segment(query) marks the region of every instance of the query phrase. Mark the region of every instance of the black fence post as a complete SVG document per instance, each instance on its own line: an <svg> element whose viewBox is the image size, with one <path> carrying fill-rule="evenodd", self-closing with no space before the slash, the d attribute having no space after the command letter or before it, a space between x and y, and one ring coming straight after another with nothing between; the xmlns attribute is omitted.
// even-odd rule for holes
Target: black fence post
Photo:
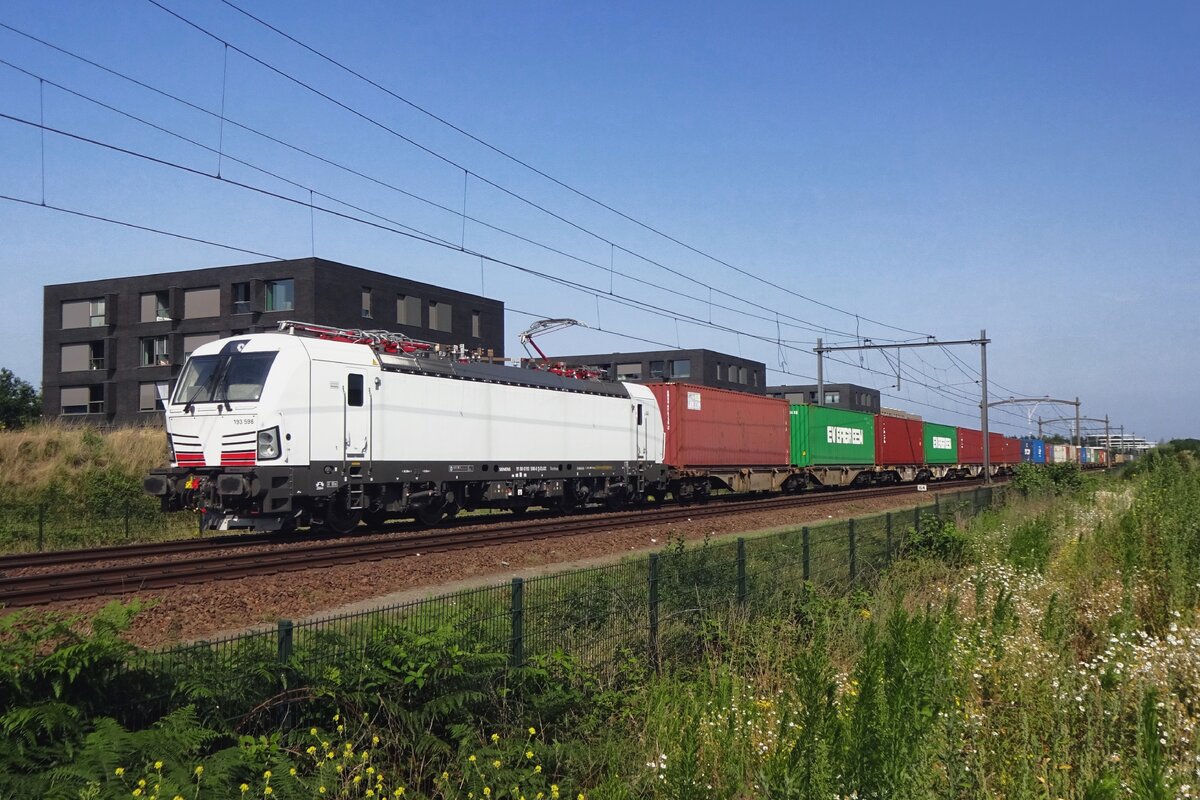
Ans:
<svg viewBox="0 0 1200 800"><path fill-rule="evenodd" d="M745 538L739 537L736 542L737 546L736 550L737 554L737 599L739 604L744 604L747 597L746 552L745 547Z"/></svg>
<svg viewBox="0 0 1200 800"><path fill-rule="evenodd" d="M892 512L886 512L886 524L885 528L886 542L886 560L889 564L893 557L893 517Z"/></svg>
<svg viewBox="0 0 1200 800"><path fill-rule="evenodd" d="M851 588L855 585L857 577L857 557L856 534L856 519L850 518L848 522L849 569L849 580Z"/></svg>
<svg viewBox="0 0 1200 800"><path fill-rule="evenodd" d="M294 623L288 619L280 619L277 625L277 664L279 671L279 679L281 695L286 691L286 667L292 656L294 643ZM277 716L278 724L283 725L287 718L289 710L289 704L285 696L280 704Z"/></svg>
<svg viewBox="0 0 1200 800"><path fill-rule="evenodd" d="M45 516L46 508L45 504L39 504L38 511L38 527L37 548L38 552L44 551L45 528Z"/></svg>
<svg viewBox="0 0 1200 800"><path fill-rule="evenodd" d="M935 493L934 496L934 514L939 520L941 516L940 499L939 495Z"/></svg>
<svg viewBox="0 0 1200 800"><path fill-rule="evenodd" d="M810 546L810 534L808 526L802 527L802 579L807 582L811 579Z"/></svg>
<svg viewBox="0 0 1200 800"><path fill-rule="evenodd" d="M659 553L650 553L648 567L649 638L648 643L648 653L656 672L659 664L658 642L659 626Z"/></svg>
<svg viewBox="0 0 1200 800"><path fill-rule="evenodd" d="M522 578L516 577L512 579L511 590L511 662L514 667L521 666L524 662L524 642L523 627L524 605L524 583Z"/></svg>

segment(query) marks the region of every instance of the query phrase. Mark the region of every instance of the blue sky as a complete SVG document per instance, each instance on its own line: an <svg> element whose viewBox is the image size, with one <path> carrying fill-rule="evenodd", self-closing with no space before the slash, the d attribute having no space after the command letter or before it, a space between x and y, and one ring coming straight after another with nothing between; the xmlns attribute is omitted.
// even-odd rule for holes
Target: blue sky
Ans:
<svg viewBox="0 0 1200 800"><path fill-rule="evenodd" d="M576 318L588 325L541 341L550 353L648 349L644 340L737 353L766 361L771 383L804 383L815 373L814 332L788 323L803 319L829 342L910 338L870 320L953 340L988 331L993 400L1018 393L1083 399L1083 411L1154 439L1197 435L1194 398L1200 390L1200 68L1200 10L1192 4L771 4L355 3L338 10L319 2L232 1L472 134L695 250L682 247L556 185L305 52L216 0L159 1L236 47L230 50L145 0L111 4L8 0L0 22L143 81L226 118L183 107L0 28L0 57L37 78L0 64L0 112L215 174L219 151L284 176L301 189L223 159L222 182L47 133L43 142L36 128L0 118L0 194L106 216L285 258L316 255L496 297L508 304L508 348L535 316ZM0 200L0 252L7 311L0 320L0 364L37 383L41 348L26 332L40 329L42 284L260 260L253 256ZM889 395L884 401L951 424L976 423L978 351L963 347L956 361L938 349L905 356L900 390L881 354L827 366L827 379L874 385ZM468 249L589 287L572 289L513 269L243 190L227 181L250 183L308 202L307 188ZM252 127L445 207L448 212L266 142L231 123ZM36 79L63 85L201 143L189 145ZM370 123L253 62L239 48L375 120ZM461 219L464 198L468 215L587 261L587 265ZM1007 434L1029 429L1025 412L998 409L993 425ZM512 196L516 194L576 224L571 227ZM608 296L609 291L651 307L632 310ZM771 281L761 284L695 251ZM422 151L380 126L403 134L441 157ZM1043 405L1032 416L1067 415Z"/></svg>

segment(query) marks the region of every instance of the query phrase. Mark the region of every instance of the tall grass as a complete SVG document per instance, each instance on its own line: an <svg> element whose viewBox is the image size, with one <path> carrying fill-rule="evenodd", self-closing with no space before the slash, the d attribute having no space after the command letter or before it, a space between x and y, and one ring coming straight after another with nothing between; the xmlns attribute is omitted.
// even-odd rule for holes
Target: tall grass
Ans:
<svg viewBox="0 0 1200 800"><path fill-rule="evenodd" d="M131 427L102 431L89 427L49 422L14 431L0 431L0 551L53 549L115 543L124 540L171 538L197 531L194 515L160 515L157 500L142 492L142 478L147 471L167 461L166 439L161 427Z"/></svg>

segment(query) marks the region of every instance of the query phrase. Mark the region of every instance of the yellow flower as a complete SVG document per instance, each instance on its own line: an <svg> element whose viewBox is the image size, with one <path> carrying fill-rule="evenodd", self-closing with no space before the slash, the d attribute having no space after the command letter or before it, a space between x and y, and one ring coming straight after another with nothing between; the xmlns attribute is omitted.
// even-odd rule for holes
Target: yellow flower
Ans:
<svg viewBox="0 0 1200 800"><path fill-rule="evenodd" d="M154 769L157 770L161 770L161 769L163 765L163 761L161 760L157 760L154 764Z"/></svg>
<svg viewBox="0 0 1200 800"><path fill-rule="evenodd" d="M441 776L443 780L448 780L449 778L449 774L447 771L443 771L442 776Z"/></svg>
<svg viewBox="0 0 1200 800"><path fill-rule="evenodd" d="M476 757L475 755L471 755L469 758L469 761L473 763L476 761Z"/></svg>
<svg viewBox="0 0 1200 800"><path fill-rule="evenodd" d="M372 737L372 743L373 745L377 745L380 743L380 739L377 735Z"/></svg>
<svg viewBox="0 0 1200 800"><path fill-rule="evenodd" d="M537 773L541 773L542 769L541 765L536 765L534 769L535 774Z"/></svg>
<svg viewBox="0 0 1200 800"><path fill-rule="evenodd" d="M326 758L331 760L335 757L335 753L331 750L326 753Z"/></svg>
<svg viewBox="0 0 1200 800"><path fill-rule="evenodd" d="M530 750L527 750L525 754L525 755L527 759L531 759L534 757L534 753Z"/></svg>
<svg viewBox="0 0 1200 800"><path fill-rule="evenodd" d="M242 783L239 788L240 788L241 793L245 793L248 792L249 788L248 784L244 783Z"/></svg>
<svg viewBox="0 0 1200 800"><path fill-rule="evenodd" d="M340 714L335 714L333 717L333 721L335 721L335 722L340 720Z"/></svg>
<svg viewBox="0 0 1200 800"><path fill-rule="evenodd" d="M356 785L360 783L362 779L362 775L355 775L352 782Z"/></svg>
<svg viewBox="0 0 1200 800"><path fill-rule="evenodd" d="M297 772L296 768L292 767L291 769L290 767L289 774L294 777L297 773Z"/></svg>
<svg viewBox="0 0 1200 800"><path fill-rule="evenodd" d="M529 735L531 736L536 735L536 728L532 727L531 726L528 730Z"/></svg>
<svg viewBox="0 0 1200 800"><path fill-rule="evenodd" d="M272 777L272 773L271 770L267 770L263 772L263 777L268 780Z"/></svg>
<svg viewBox="0 0 1200 800"><path fill-rule="evenodd" d="M483 795L486 797L490 797L491 793L491 791L490 787L485 786L483 789Z"/></svg>
<svg viewBox="0 0 1200 800"><path fill-rule="evenodd" d="M325 794L326 792L326 787L324 786L320 786L318 790L320 794Z"/></svg>
<svg viewBox="0 0 1200 800"><path fill-rule="evenodd" d="M374 767L368 767L366 771L367 775L373 775L375 771Z"/></svg>
<svg viewBox="0 0 1200 800"><path fill-rule="evenodd" d="M339 724L336 729L338 733L344 732L344 726L340 724Z"/></svg>
<svg viewBox="0 0 1200 800"><path fill-rule="evenodd" d="M114 770L114 774L118 777L123 776L126 770L122 767L118 767Z"/></svg>
<svg viewBox="0 0 1200 800"><path fill-rule="evenodd" d="M144 788L146 785L146 781L143 779L139 779L137 786L140 788Z"/></svg>
<svg viewBox="0 0 1200 800"><path fill-rule="evenodd" d="M396 795L397 797L402 796L405 792L405 787L401 786L396 791Z"/></svg>
<svg viewBox="0 0 1200 800"><path fill-rule="evenodd" d="M497 759L492 762L492 766L495 768L499 768L501 765L501 760Z"/></svg>
<svg viewBox="0 0 1200 800"><path fill-rule="evenodd" d="M273 788L269 786L265 786L267 787L264 787L264 796L270 795L273 794Z"/></svg>
<svg viewBox="0 0 1200 800"><path fill-rule="evenodd" d="M314 746L310 746L306 749L306 753L310 755L314 755L316 752L316 747Z"/></svg>
<svg viewBox="0 0 1200 800"><path fill-rule="evenodd" d="M491 734L491 740L493 743L497 743L500 739L500 737L498 733L495 733Z"/></svg>
<svg viewBox="0 0 1200 800"><path fill-rule="evenodd" d="M141 793L142 795L142 790L139 786L139 788L135 788L132 793L132 796L136 797L140 797Z"/></svg>
<svg viewBox="0 0 1200 800"><path fill-rule="evenodd" d="M374 797L374 792L372 789L368 788L365 792L365 796L368 797Z"/></svg>
<svg viewBox="0 0 1200 800"><path fill-rule="evenodd" d="M171 799L174 800L185 800L185 798L181 795L177 794Z"/></svg>
<svg viewBox="0 0 1200 800"><path fill-rule="evenodd" d="M201 765L197 765L194 770L194 775L198 776L202 775L204 771L204 767Z"/></svg>

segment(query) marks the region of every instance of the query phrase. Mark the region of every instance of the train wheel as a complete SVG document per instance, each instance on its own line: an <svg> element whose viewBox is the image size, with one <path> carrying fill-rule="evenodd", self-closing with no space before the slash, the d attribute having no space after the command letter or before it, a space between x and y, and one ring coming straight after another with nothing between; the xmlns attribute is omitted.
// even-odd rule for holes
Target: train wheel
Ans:
<svg viewBox="0 0 1200 800"><path fill-rule="evenodd" d="M324 519L322 523L322 528L339 535L346 535L352 533L358 526L363 516L363 509L353 509L348 507L347 498L340 493L330 498L326 505L324 511Z"/></svg>
<svg viewBox="0 0 1200 800"><path fill-rule="evenodd" d="M457 516L461 509L457 502L448 502L444 508L444 515L446 520L450 520Z"/></svg>
<svg viewBox="0 0 1200 800"><path fill-rule="evenodd" d="M415 520L422 525L429 527L436 526L441 520L445 510L443 505L439 504L432 504L419 507L415 513Z"/></svg>

